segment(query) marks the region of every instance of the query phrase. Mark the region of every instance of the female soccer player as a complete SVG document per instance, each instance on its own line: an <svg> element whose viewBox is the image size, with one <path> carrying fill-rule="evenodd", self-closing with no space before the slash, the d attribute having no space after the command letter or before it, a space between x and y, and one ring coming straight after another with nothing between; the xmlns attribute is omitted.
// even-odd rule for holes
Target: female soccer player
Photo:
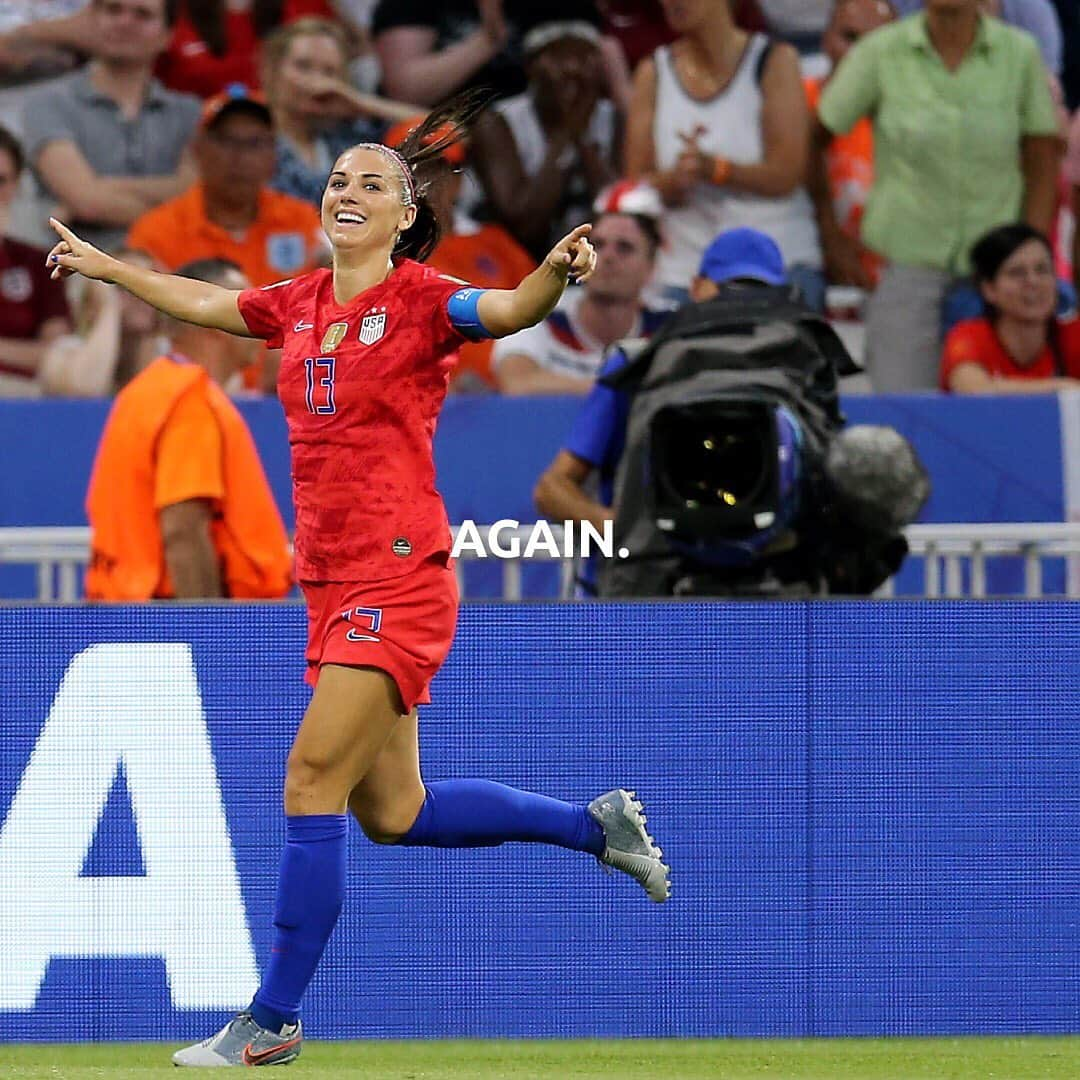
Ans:
<svg viewBox="0 0 1080 1080"><path fill-rule="evenodd" d="M337 158L322 200L322 223L333 247L333 266L276 285L238 292L133 266L102 253L53 220L61 239L48 256L56 277L74 273L116 284L176 319L264 340L283 350L278 389L289 425L296 514L295 559L309 614L308 680L316 687L288 757L284 796L288 830L276 903L272 953L253 1003L213 1037L173 1055L182 1066L273 1065L296 1059L302 1042L299 1005L338 917L344 896L347 811L377 843L445 847L495 846L506 841L538 841L585 852L637 879L656 903L668 899L668 872L633 793L616 789L581 807L478 779L424 783L420 775L416 704L429 702L428 685L450 650L458 604L447 517L434 485L432 438L457 348L466 340L507 335L541 321L555 306L571 276L584 280L596 265L587 224L575 229L513 290L474 290L421 264L438 238L438 224L415 178L416 167L457 139L471 111L450 105L427 119L396 151L379 144L359 144Z"/></svg>

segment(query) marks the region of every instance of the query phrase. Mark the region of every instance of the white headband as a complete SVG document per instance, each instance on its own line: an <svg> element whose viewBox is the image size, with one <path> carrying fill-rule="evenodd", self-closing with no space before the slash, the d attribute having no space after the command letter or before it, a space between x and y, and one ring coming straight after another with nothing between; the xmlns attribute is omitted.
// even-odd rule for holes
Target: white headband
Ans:
<svg viewBox="0 0 1080 1080"><path fill-rule="evenodd" d="M568 38L575 38L597 46L601 43L601 35L595 26L584 20L564 20L543 23L530 31L523 38L522 47L525 54L530 54L546 47L557 40Z"/></svg>

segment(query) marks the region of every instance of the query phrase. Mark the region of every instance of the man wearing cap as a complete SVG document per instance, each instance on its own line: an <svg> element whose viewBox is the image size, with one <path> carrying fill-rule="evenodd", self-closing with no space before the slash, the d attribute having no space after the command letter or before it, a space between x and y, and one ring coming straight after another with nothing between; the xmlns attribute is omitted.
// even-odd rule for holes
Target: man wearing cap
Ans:
<svg viewBox="0 0 1080 1080"><path fill-rule="evenodd" d="M194 147L199 179L188 191L137 219L128 237L128 247L149 252L169 271L195 259L222 258L237 263L253 286L259 287L306 272L318 264L326 243L317 210L306 202L275 191L268 186L274 170L276 145L270 111L263 99L238 83L206 103Z"/></svg>
<svg viewBox="0 0 1080 1080"><path fill-rule="evenodd" d="M130 248L147 251L170 272L185 263L214 257L236 263L253 286L261 287L314 269L324 257L326 242L317 209L303 201L269 188L275 165L275 142L271 115L265 101L238 83L206 103L194 148L199 180L183 194L146 213L135 222L126 241ZM273 390L276 353L245 371L245 384L251 389Z"/></svg>
<svg viewBox="0 0 1080 1080"><path fill-rule="evenodd" d="M164 0L91 0L89 14L96 54L84 68L27 95L21 126L27 159L49 195L65 208L72 225L93 245L107 249L120 243L128 226L149 209L178 194L194 180L195 169L186 149L199 118L198 99L166 90L151 76L155 60L168 44L173 6Z"/></svg>
<svg viewBox="0 0 1080 1080"><path fill-rule="evenodd" d="M616 471L624 449L630 402L628 394L597 381L584 401L565 444L538 481L533 497L540 512L550 521L587 521L600 531L614 516L611 508ZM740 228L719 234L706 250L690 289L691 303L701 303L714 298L724 290L788 285L782 252L770 237L754 229ZM616 347L597 377L612 375L629 363L625 353ZM580 584L586 595L595 595L595 572L592 564L584 566ZM598 498L588 493L587 486L593 471L599 472Z"/></svg>

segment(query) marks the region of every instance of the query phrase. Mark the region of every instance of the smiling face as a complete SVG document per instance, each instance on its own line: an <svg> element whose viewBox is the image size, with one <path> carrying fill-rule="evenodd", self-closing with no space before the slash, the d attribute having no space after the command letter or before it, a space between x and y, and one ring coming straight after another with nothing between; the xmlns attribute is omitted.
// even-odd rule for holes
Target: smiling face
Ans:
<svg viewBox="0 0 1080 1080"><path fill-rule="evenodd" d="M415 221L417 210L415 205L406 205L405 182L399 165L389 154L366 147L353 147L339 157L329 178L322 200L322 224L335 252L363 249L392 251L398 234L407 230Z"/></svg>
<svg viewBox="0 0 1080 1080"><path fill-rule="evenodd" d="M1019 247L1002 264L993 279L980 285L984 299L996 308L1000 315L1022 322L1044 322L1052 316L1056 307L1057 285L1052 258L1048 246L1039 240L1031 239Z"/></svg>

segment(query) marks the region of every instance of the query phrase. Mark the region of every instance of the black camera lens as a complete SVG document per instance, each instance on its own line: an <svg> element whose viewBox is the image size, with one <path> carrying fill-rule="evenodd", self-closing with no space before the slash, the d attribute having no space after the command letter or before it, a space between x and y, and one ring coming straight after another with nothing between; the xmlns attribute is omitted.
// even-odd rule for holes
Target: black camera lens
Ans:
<svg viewBox="0 0 1080 1080"><path fill-rule="evenodd" d="M775 448L768 428L756 412L716 410L715 406L704 416L681 410L665 416L655 432L658 446L663 446L663 480L670 496L688 508L741 509L759 499L772 480Z"/></svg>

